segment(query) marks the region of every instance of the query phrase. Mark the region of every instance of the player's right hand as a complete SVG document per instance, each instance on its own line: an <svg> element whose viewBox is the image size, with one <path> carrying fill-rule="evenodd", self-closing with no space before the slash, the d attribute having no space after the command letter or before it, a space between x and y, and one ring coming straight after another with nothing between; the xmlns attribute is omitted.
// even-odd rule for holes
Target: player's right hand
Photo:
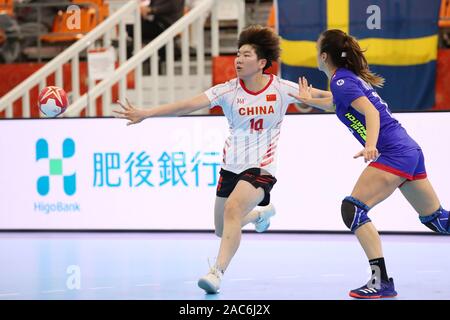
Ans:
<svg viewBox="0 0 450 320"><path fill-rule="evenodd" d="M121 106L123 110L119 111L114 110L112 111L116 114L115 117L129 120L129 121L126 126L139 123L143 120L145 119L145 113L143 109L137 108L132 105L128 100L126 97L126 105L122 102L118 100L117 103Z"/></svg>

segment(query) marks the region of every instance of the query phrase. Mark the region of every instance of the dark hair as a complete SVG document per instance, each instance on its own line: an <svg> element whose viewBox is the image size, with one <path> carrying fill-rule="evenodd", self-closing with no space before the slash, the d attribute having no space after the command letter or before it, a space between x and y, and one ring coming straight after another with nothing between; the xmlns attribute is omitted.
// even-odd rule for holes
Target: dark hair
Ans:
<svg viewBox="0 0 450 320"><path fill-rule="evenodd" d="M331 59L333 65L339 68L346 68L350 70L367 82L376 87L382 87L385 81L384 78L371 72L369 69L368 64L363 51L355 38L340 30L335 29L333 30L327 30L321 34L320 53L327 53Z"/></svg>
<svg viewBox="0 0 450 320"><path fill-rule="evenodd" d="M272 61L278 61L280 54L280 39L278 35L270 28L259 25L251 25L242 31L239 36L238 44L238 48L241 48L242 46L247 44L253 47L257 55L258 59L265 59L268 61L263 69L263 72L272 65Z"/></svg>

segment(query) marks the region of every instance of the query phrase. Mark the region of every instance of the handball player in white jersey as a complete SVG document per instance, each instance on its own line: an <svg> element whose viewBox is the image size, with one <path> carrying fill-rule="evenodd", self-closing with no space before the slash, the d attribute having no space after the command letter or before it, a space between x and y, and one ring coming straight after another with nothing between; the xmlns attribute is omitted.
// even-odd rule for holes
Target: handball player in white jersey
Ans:
<svg viewBox="0 0 450 320"><path fill-rule="evenodd" d="M289 104L296 100L288 94L298 95L299 85L264 72L280 55L279 36L270 29L259 26L250 26L241 32L238 42L238 50L235 62L237 78L215 86L203 93L191 99L146 109L135 108L127 100L127 104L119 102L124 110L116 111L117 117L129 119L128 125L138 123L147 118L152 117L187 114L197 110L218 105L222 108L229 124L230 134L224 145L222 166L216 192L215 210L215 234L221 238L220 248L215 262L208 273L199 279L198 285L208 293L218 293L222 277L238 248L241 240L241 228L249 223L253 223L257 232L264 232L270 226L270 219L275 213L275 208L270 202L270 191L277 181L275 177L277 149L281 125ZM314 89L314 97L329 97L332 93Z"/></svg>

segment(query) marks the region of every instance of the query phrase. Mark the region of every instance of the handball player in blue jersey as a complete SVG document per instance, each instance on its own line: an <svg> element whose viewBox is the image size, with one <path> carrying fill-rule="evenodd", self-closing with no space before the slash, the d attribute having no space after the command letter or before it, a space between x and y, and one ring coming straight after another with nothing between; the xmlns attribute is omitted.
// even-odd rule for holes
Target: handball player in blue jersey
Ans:
<svg viewBox="0 0 450 320"><path fill-rule="evenodd" d="M321 34L317 42L318 60L319 69L328 75L333 98L318 98L320 90L310 87L305 77L299 80L299 95L292 95L299 101L324 110L335 111L338 118L364 147L354 158L364 157L365 162L370 162L359 178L350 196L344 198L341 207L342 218L347 227L355 233L369 260L372 272L370 281L361 287L350 291L350 297L372 299L393 297L397 295L392 278L388 278L379 235L368 215L370 209L388 197L398 188L417 212L420 220L425 226L437 233L449 234L449 212L444 210L427 176L423 152L420 147L391 114L388 106L372 87L381 87L384 83L384 79L370 71L365 57L356 39L340 30L328 30Z"/></svg>

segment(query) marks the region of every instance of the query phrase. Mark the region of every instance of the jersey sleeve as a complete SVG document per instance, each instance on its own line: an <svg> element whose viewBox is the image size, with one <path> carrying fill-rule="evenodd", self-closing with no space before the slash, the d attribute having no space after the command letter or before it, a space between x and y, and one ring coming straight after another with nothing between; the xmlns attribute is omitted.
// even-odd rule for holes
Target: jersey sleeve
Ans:
<svg viewBox="0 0 450 320"><path fill-rule="evenodd" d="M354 101L360 97L365 95L361 88L355 80L351 78L340 78L342 79L333 80L331 83L330 88L332 92L334 100L336 103L338 102L343 105L350 107L353 101Z"/></svg>
<svg viewBox="0 0 450 320"><path fill-rule="evenodd" d="M231 86L230 82L226 82L212 87L204 92L210 101L210 109L216 106L220 106L225 112L226 107L227 109L226 96L229 94L233 91L232 84Z"/></svg>
<svg viewBox="0 0 450 320"><path fill-rule="evenodd" d="M281 90L283 94L283 99L286 103L288 105L292 103L298 102L297 100L289 95L290 93L293 94L298 95L299 91L299 84L288 80L282 79L281 81L280 79L281 86Z"/></svg>

